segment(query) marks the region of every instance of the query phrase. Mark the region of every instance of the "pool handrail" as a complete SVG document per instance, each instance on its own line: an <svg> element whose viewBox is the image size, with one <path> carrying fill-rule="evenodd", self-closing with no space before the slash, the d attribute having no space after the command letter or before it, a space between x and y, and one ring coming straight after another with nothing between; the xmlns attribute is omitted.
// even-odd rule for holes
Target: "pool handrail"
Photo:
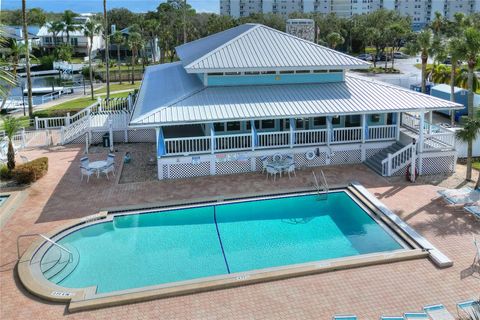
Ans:
<svg viewBox="0 0 480 320"><path fill-rule="evenodd" d="M73 259L73 253L69 250L48 237L42 234L38 233L35 233L31 234L22 234L18 236L17 237L17 258L19 261L21 256L20 253L19 241L21 238L30 237L39 236L48 242L55 246L56 246L62 250L63 250L69 254L69 261L72 257Z"/></svg>

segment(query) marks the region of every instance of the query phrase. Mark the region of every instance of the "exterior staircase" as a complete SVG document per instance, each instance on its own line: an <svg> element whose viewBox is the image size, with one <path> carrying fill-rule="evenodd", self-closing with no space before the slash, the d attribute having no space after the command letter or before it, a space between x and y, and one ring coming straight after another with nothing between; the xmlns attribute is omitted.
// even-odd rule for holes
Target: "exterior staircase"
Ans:
<svg viewBox="0 0 480 320"><path fill-rule="evenodd" d="M393 154L405 147L405 146L398 142L396 142L387 148L382 150L366 160L364 163L366 165L374 171L381 175L383 175L382 168L382 161L387 158L389 153Z"/></svg>

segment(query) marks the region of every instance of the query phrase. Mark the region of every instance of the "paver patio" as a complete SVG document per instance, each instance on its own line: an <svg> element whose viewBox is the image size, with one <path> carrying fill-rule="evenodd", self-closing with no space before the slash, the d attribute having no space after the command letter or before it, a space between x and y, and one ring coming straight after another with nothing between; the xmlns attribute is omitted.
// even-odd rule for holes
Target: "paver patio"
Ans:
<svg viewBox="0 0 480 320"><path fill-rule="evenodd" d="M49 156L49 173L28 189L28 196L0 232L0 319L55 319L66 317L73 319L323 319L330 319L334 313L355 313L362 319L376 319L382 314L401 314L406 311L414 311L427 304L444 303L450 311L455 311L455 302L480 296L480 270L472 270L471 265L474 256L473 235L480 236L480 223L464 212L452 210L439 201L431 201L440 187L425 182L455 187L462 182L458 175L450 177L422 178L415 184L405 183L403 178L384 179L362 165L335 166L323 168L330 185L345 184L353 180L359 181L389 207L454 261L454 267L439 270L427 259L414 260L340 271L178 297L72 314L66 313L65 304L49 303L31 296L21 285L14 270L16 259L16 237L21 233L47 232L71 219L93 214L104 208L138 204L188 200L198 198L272 192L309 186L311 182L311 170L298 170L296 179L283 178L274 183L258 173L224 176L202 177L183 180L118 183L119 179L92 178L89 183L80 183L79 160L83 152L83 146L73 145L66 147L26 151L26 155L31 159L42 155ZM104 159L107 153L99 148L98 153L90 155L91 159ZM26 238L21 244L24 250L31 240ZM124 153L117 152L119 161Z"/></svg>

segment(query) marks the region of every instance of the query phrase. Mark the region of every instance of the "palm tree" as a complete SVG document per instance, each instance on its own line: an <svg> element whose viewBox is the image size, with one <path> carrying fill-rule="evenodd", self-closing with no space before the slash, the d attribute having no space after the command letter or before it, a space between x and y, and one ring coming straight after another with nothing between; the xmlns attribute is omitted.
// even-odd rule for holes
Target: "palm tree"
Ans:
<svg viewBox="0 0 480 320"><path fill-rule="evenodd" d="M134 76L135 63L138 52L143 46L143 40L141 36L138 32L130 32L127 42L128 46L130 49L132 53L131 61L132 67L131 65L132 70L131 77L132 75L131 82L133 85L135 81Z"/></svg>
<svg viewBox="0 0 480 320"><path fill-rule="evenodd" d="M456 70L455 81L455 85L464 89L468 90L468 68L464 67L460 67L462 68ZM473 77L473 84L472 88L474 92L478 90L480 87L480 81L479 77L474 74Z"/></svg>
<svg viewBox="0 0 480 320"><path fill-rule="evenodd" d="M422 93L426 93L426 77L427 75L426 70L429 54L432 44L432 34L430 30L422 30L418 35L416 40L417 52L421 52L421 57L422 69L421 76L422 78L421 83L421 87Z"/></svg>
<svg viewBox="0 0 480 320"><path fill-rule="evenodd" d="M464 45L463 44L464 55L466 59L468 67L468 80L467 84L468 88L468 94L467 98L468 104L468 115L471 121L474 117L474 108L473 104L474 94L473 86L474 80L474 70L478 59L480 55L480 32L477 28L469 27L464 31L463 39ZM467 168L466 179L471 181L472 167L472 160L473 140L468 141L467 156Z"/></svg>
<svg viewBox="0 0 480 320"><path fill-rule="evenodd" d="M11 89L16 83L16 78L13 73L9 71L9 64L4 62L5 61L0 61L0 83L4 84L0 86L0 97L3 101L0 107L0 111L5 104L8 97ZM8 43L4 37L4 32L0 25L0 48L6 48Z"/></svg>
<svg viewBox="0 0 480 320"><path fill-rule="evenodd" d="M70 10L66 10L62 15L63 29L66 35L66 41L69 46L70 44L70 33L75 31L80 29L78 28L80 28L74 19L77 15L78 14L76 14Z"/></svg>
<svg viewBox="0 0 480 320"><path fill-rule="evenodd" d="M112 44L113 42L116 46L117 52L117 59L118 73L118 77L120 80L120 84L122 84L121 69L120 58L121 60L120 53L120 48L125 42L125 40L123 34L119 31L115 31L112 35Z"/></svg>
<svg viewBox="0 0 480 320"><path fill-rule="evenodd" d="M106 98L107 108L109 103L110 97L110 75L109 54L109 46L108 27L107 7L106 0L103 0L103 6L104 30L105 48L105 52L106 74Z"/></svg>
<svg viewBox="0 0 480 320"><path fill-rule="evenodd" d="M94 99L93 86L93 80L92 59L92 54L93 40L94 36L101 32L101 25L91 20L88 20L83 27L84 33L85 36L89 38L88 54L89 64L89 77L90 81L91 97L92 101Z"/></svg>
<svg viewBox="0 0 480 320"><path fill-rule="evenodd" d="M464 124L464 127L456 132L456 137L460 140L468 144L468 151L471 155L471 147L472 143L477 137L480 130L480 119L478 113L476 117L469 117ZM468 171L469 165L471 167L471 157L467 157L467 177L468 175ZM480 188L480 177L476 183L475 189ZM471 180L471 171L470 176L467 180Z"/></svg>
<svg viewBox="0 0 480 320"><path fill-rule="evenodd" d="M438 84L443 83L448 83L450 82L451 72L450 70L451 68L443 64L438 64L440 65L433 65L427 66L426 71L429 79L433 82Z"/></svg>
<svg viewBox="0 0 480 320"><path fill-rule="evenodd" d="M15 167L15 153L13 145L13 137L16 132L20 129L20 122L17 118L10 116L5 116L3 120L3 124L5 133L8 138L9 141L7 155L7 166L9 171L11 172Z"/></svg>
<svg viewBox="0 0 480 320"><path fill-rule="evenodd" d="M32 89L32 85L30 69L30 58L29 54L25 54L25 66L27 77L28 110L30 119L31 118L33 118L33 112ZM22 15L23 33L25 46L29 51L29 43L28 34L27 21L26 4L26 0L22 0Z"/></svg>
<svg viewBox="0 0 480 320"><path fill-rule="evenodd" d="M149 41L150 48L152 53L152 59L154 64L156 63L157 57L156 58L155 42L156 36L160 28L160 24L158 20L154 19L149 19L145 21L145 30L147 34Z"/></svg>
<svg viewBox="0 0 480 320"><path fill-rule="evenodd" d="M332 32L327 35L326 40L330 48L334 49L339 45L344 43L344 39L341 34L340 34L336 32Z"/></svg>
<svg viewBox="0 0 480 320"><path fill-rule="evenodd" d="M11 39L10 41L9 52L8 52L10 65L12 68L12 72L11 72L14 79L18 78L17 77L17 70L21 57L25 56L28 52L28 51L25 45L21 44L18 43L16 39ZM13 87L15 83L11 83L13 84L5 85L6 89L9 93ZM1 102L0 110L3 109L7 99L3 99L2 104Z"/></svg>
<svg viewBox="0 0 480 320"><path fill-rule="evenodd" d="M53 21L49 24L48 31L48 32L52 33L53 37L53 44L58 44L58 35L65 29L65 25L64 22L60 21ZM63 38L62 41L60 42L63 42Z"/></svg>
<svg viewBox="0 0 480 320"><path fill-rule="evenodd" d="M463 55L462 42L459 38L453 38L449 40L447 47L447 51L451 58L451 65L450 72L451 70L450 79L450 101L455 102L455 92L456 77L458 61L464 59ZM451 110L451 126L454 126L455 122L455 111Z"/></svg>

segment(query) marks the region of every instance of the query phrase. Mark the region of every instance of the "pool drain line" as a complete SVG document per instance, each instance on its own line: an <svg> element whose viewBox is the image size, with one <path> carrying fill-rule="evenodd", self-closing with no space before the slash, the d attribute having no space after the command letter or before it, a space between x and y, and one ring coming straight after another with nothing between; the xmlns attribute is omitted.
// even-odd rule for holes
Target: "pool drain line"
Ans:
<svg viewBox="0 0 480 320"><path fill-rule="evenodd" d="M218 240L219 238L219 241L224 259L226 265L227 271L229 274L231 273L225 253L219 230L217 221L216 216L216 206L213 206L214 214L214 221L216 229Z"/></svg>

